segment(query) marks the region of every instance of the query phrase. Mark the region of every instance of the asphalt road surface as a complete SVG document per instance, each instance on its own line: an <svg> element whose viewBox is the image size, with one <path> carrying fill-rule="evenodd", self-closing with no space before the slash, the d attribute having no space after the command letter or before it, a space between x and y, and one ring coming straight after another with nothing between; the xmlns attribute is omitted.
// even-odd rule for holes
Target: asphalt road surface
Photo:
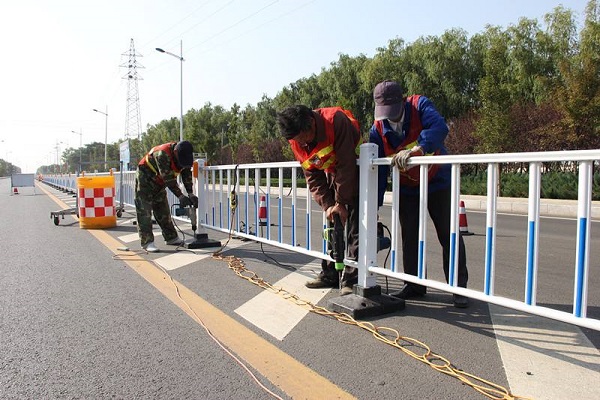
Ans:
<svg viewBox="0 0 600 400"><path fill-rule="evenodd" d="M193 399L342 398L379 399L481 399L486 397L472 387L408 355L406 349L422 355L426 346L461 370L495 384L513 394L542 399L599 399L600 358L598 333L476 301L466 310L452 308L450 294L431 290L425 298L407 302L405 310L368 320L373 324L395 329L404 337L420 341L423 345L401 340L402 350L378 341L366 330L311 311L237 276L226 262L212 257L213 249L188 250L165 245L158 232L157 243L162 251L156 254L141 253L131 210L127 210L114 229L82 230L74 216L66 216L56 227L50 218L50 212L73 206L72 196L44 185L20 190L20 195L12 195L8 180L0 180L0 266L0 399L185 398ZM302 284L320 270L318 260L251 241L230 239L223 255L232 255L262 279L321 306L339 295L336 290L306 290ZM540 224L541 247L538 303L568 310L571 303L575 221L544 218ZM520 299L523 291L525 217L499 215L496 293ZM469 228L475 235L466 237L470 274L470 287L482 288L484 214L468 213ZM598 224L592 223L592 264L588 315L598 319L600 278ZM429 244L430 278L441 277L439 245ZM208 231L211 238L227 243L227 235ZM401 282L387 281L390 290L400 288ZM180 226L189 233L189 226Z"/></svg>

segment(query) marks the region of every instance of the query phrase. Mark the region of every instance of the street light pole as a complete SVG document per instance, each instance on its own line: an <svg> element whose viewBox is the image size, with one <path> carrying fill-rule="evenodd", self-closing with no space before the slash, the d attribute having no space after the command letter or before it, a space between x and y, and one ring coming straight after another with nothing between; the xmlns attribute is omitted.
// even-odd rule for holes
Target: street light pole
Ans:
<svg viewBox="0 0 600 400"><path fill-rule="evenodd" d="M105 171L108 171L107 164L107 126L108 112L108 108L106 104L105 108L105 112L103 112L97 109L93 109L93 111L103 114L105 117L105 137L104 156L104 167Z"/></svg>
<svg viewBox="0 0 600 400"><path fill-rule="evenodd" d="M80 136L80 140L79 157L79 171L81 174L82 168L82 130L80 127L80 132L77 132L72 130L71 132L79 135Z"/></svg>
<svg viewBox="0 0 600 400"><path fill-rule="evenodd" d="M157 51L163 53L170 55L180 60L180 137L180 141L183 141L183 61L185 61L182 55L182 40L180 40L180 54L179 56L170 52L166 51L161 48L156 48Z"/></svg>
<svg viewBox="0 0 600 400"><path fill-rule="evenodd" d="M64 142L56 140L56 148L55 146L56 151L56 162L58 170L58 172L60 172L59 155L59 144L61 144Z"/></svg>

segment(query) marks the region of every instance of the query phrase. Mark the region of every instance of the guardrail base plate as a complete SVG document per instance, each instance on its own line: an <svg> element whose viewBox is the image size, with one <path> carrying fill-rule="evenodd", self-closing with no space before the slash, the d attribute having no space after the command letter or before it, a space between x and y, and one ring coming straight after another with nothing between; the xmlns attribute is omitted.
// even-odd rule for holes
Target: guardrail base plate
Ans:
<svg viewBox="0 0 600 400"><path fill-rule="evenodd" d="M381 288L378 286L366 289L354 284L353 289L353 293L345 296L341 296L328 300L328 307L331 311L348 314L357 319L385 314L405 309L405 301L385 294L381 294ZM358 294L365 294L368 293L368 297L364 297Z"/></svg>

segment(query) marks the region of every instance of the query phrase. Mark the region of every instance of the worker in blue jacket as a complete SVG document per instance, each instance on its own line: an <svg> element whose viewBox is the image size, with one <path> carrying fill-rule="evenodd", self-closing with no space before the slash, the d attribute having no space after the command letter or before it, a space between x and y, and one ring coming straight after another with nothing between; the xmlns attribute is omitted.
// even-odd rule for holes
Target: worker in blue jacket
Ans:
<svg viewBox="0 0 600 400"><path fill-rule="evenodd" d="M419 167L408 168L408 161L411 157L443 155L447 153L444 142L449 130L444 118L438 112L430 99L421 95L404 96L401 86L393 81L386 80L377 84L374 90L375 114L375 121L370 131L369 141L378 145L379 158L393 156L391 166L400 169L400 202L399 217L402 235L402 250L404 273L417 276L418 270L418 253L419 209L420 205L419 190ZM439 242L443 249L443 268L447 282L449 277L451 184L450 175L451 166L447 164L441 165L430 165L428 173L428 212L434 224ZM458 287L466 287L468 278L464 240L459 234ZM426 286L407 282L397 296L404 299L423 297L426 293ZM382 206L389 175L389 166L379 166L378 185L378 206ZM453 295L454 306L460 308L469 307L468 298L460 295Z"/></svg>

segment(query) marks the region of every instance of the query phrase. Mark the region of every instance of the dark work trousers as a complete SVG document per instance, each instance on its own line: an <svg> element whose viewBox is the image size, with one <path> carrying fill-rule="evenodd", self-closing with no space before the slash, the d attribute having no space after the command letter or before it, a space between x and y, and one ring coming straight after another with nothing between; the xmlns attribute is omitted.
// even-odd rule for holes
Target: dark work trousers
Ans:
<svg viewBox="0 0 600 400"><path fill-rule="evenodd" d="M348 212L348 219L346 225L347 230L346 243L346 258L357 261L358 257L359 232L358 217L359 208L358 198L351 204L346 205ZM339 280L339 272L335 268L334 263L322 259L322 266L323 274L328 280L337 281ZM358 282L358 272L357 268L345 266L345 270L342 285L350 287L354 284ZM331 250L329 242L328 244L328 249Z"/></svg>
<svg viewBox="0 0 600 400"><path fill-rule="evenodd" d="M402 241L404 272L411 275L418 276L418 261L419 203L419 196L410 196L401 194L399 216L402 234ZM436 229L438 240L443 249L443 268L446 280L448 282L449 274L450 232L450 220L451 191L450 188L428 194L428 211ZM465 247L462 235L458 234L459 240L458 287L467 287L468 273L466 263L466 254ZM406 282L409 285L413 285L424 290L423 286Z"/></svg>

